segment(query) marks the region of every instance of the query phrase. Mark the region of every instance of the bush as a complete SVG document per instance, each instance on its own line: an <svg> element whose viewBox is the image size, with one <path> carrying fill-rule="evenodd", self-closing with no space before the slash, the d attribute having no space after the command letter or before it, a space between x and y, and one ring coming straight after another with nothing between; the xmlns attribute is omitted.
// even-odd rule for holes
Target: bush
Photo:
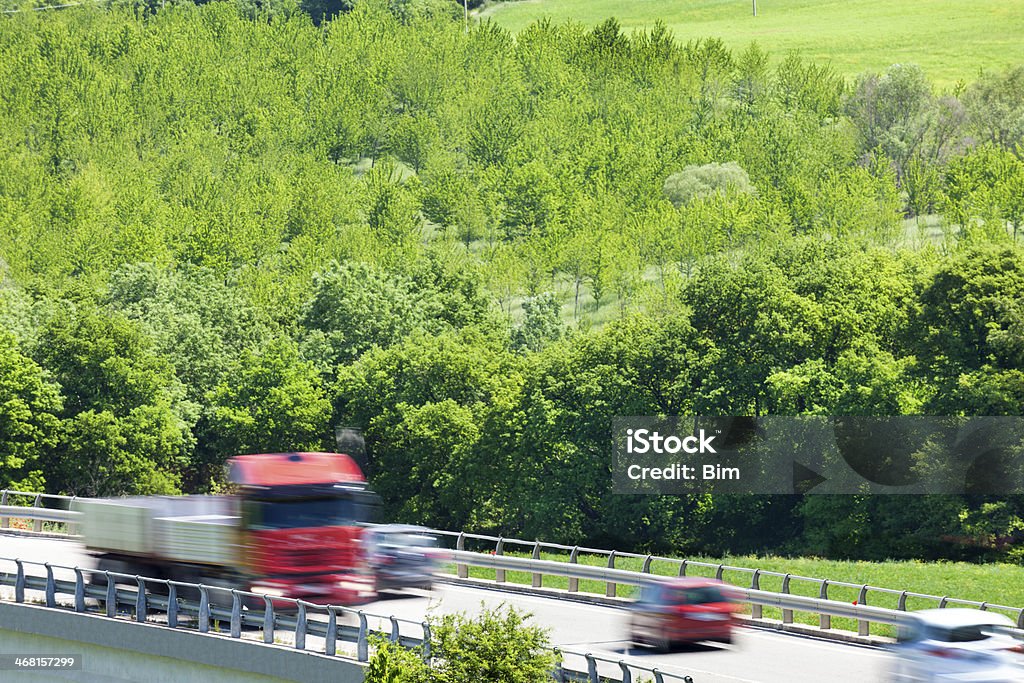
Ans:
<svg viewBox="0 0 1024 683"><path fill-rule="evenodd" d="M365 674L365 683L425 683L431 680L429 667L423 660L419 651L408 649L382 638L375 644L375 653L370 661Z"/></svg>
<svg viewBox="0 0 1024 683"><path fill-rule="evenodd" d="M670 175L665 181L663 190L666 197L677 207L688 203L694 199L709 196L716 193L724 194L729 188L742 193L754 193L755 189L746 171L735 162L728 162L723 164L715 163L687 166L680 172Z"/></svg>
<svg viewBox="0 0 1024 683"><path fill-rule="evenodd" d="M431 619L433 665L424 664L418 651L410 651L385 641L378 644L368 667L365 679L366 683L515 683L547 683L557 662L557 655L550 649L545 629L525 624L530 615L504 604L494 609L484 608L480 614L472 617L461 614L450 614Z"/></svg>

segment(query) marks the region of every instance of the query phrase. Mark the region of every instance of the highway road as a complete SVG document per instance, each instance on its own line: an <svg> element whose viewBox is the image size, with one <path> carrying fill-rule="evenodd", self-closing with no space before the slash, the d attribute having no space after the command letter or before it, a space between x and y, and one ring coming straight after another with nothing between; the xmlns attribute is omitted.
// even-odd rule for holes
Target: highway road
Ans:
<svg viewBox="0 0 1024 683"><path fill-rule="evenodd" d="M888 655L878 649L804 637L753 628L744 629L731 645L697 645L678 652L660 654L632 646L626 641L626 611L617 608L439 583L433 593L408 593L382 599L363 607L364 611L420 621L429 613L478 612L482 605L495 606L505 602L532 613L535 622L549 629L552 644L563 648L631 661L668 672L691 675L695 683L860 683L883 680ZM0 535L0 556L70 566L93 567L93 560L73 541ZM586 669L576 660L566 659L575 668Z"/></svg>

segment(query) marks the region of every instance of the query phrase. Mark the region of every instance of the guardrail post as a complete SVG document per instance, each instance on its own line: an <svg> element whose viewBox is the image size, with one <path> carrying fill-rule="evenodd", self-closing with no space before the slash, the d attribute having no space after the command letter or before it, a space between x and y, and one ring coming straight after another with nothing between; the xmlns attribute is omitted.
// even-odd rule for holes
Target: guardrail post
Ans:
<svg viewBox="0 0 1024 683"><path fill-rule="evenodd" d="M763 605L756 603L751 603L751 619L763 619ZM761 570L756 568L753 573L750 588L753 590L760 590L759 581Z"/></svg>
<svg viewBox="0 0 1024 683"><path fill-rule="evenodd" d="M167 597L168 605L167 616L168 626L172 628L177 628L179 607L177 599L177 589L174 583L169 580L166 581L167 589Z"/></svg>
<svg viewBox="0 0 1024 683"><path fill-rule="evenodd" d="M566 683L565 669L562 665L562 659L560 650L557 646L552 648L555 658L555 668L551 675L555 679L556 683Z"/></svg>
<svg viewBox="0 0 1024 683"><path fill-rule="evenodd" d="M782 609L782 620L784 624L793 624L793 609ZM781 593L786 594L790 594L790 574L787 573L783 578Z"/></svg>
<svg viewBox="0 0 1024 683"><path fill-rule="evenodd" d="M112 618L116 616L117 599L116 588L116 583L113 581L109 571L104 571L104 573L106 580L105 606L106 616Z"/></svg>
<svg viewBox="0 0 1024 683"><path fill-rule="evenodd" d="M630 670L628 666L623 660L619 660L618 664L620 668L622 676L621 683L632 683L632 676Z"/></svg>
<svg viewBox="0 0 1024 683"><path fill-rule="evenodd" d="M584 655L587 662L589 683L600 683L597 668L597 663L592 653L587 653Z"/></svg>
<svg viewBox="0 0 1024 683"><path fill-rule="evenodd" d="M263 597L265 606L263 624L263 643L270 644L274 643L275 621L275 614L271 598L265 595Z"/></svg>
<svg viewBox="0 0 1024 683"><path fill-rule="evenodd" d="M46 606L51 608L56 606L55 597L55 582L51 565L48 562L44 564L46 571L45 594L45 602Z"/></svg>
<svg viewBox="0 0 1024 683"><path fill-rule="evenodd" d="M75 612L85 612L84 579L80 568L76 566L74 569L75 575L75 591L74 595L75 607Z"/></svg>
<svg viewBox="0 0 1024 683"><path fill-rule="evenodd" d="M8 489L3 489L5 490L0 491L0 506L6 506L8 503ZM4 516L0 516L0 528L9 528L9 517Z"/></svg>
<svg viewBox="0 0 1024 683"><path fill-rule="evenodd" d="M982 602L979 608L980 611L987 611L988 607L988 603L986 602Z"/></svg>
<svg viewBox="0 0 1024 683"><path fill-rule="evenodd" d="M65 526L65 531L70 535L78 535L78 524L69 522ZM72 496L68 504L68 510L71 510L75 501L78 496Z"/></svg>
<svg viewBox="0 0 1024 683"><path fill-rule="evenodd" d="M568 592L574 593L579 591L579 579L576 577L570 577L568 583ZM572 564L578 564L579 546L574 546L570 554L569 563Z"/></svg>
<svg viewBox="0 0 1024 683"><path fill-rule="evenodd" d="M948 596L943 596L940 600L938 607L941 608L945 608L948 602Z"/></svg>
<svg viewBox="0 0 1024 683"><path fill-rule="evenodd" d="M532 587L537 588L542 586L542 573L532 573ZM532 553L532 559L536 560L540 559L540 541L535 541Z"/></svg>
<svg viewBox="0 0 1024 683"><path fill-rule="evenodd" d="M147 611L146 589L143 579L137 575L135 576L137 587L137 591L135 609L137 622L142 623L146 621Z"/></svg>
<svg viewBox="0 0 1024 683"><path fill-rule="evenodd" d="M457 564L457 577L463 579L468 578L468 566L465 564ZM456 547L456 551L465 551L465 536L464 532L460 532L457 538Z"/></svg>
<svg viewBox="0 0 1024 683"><path fill-rule="evenodd" d="M606 597L616 597L616 584L610 581L606 585ZM612 550L609 555L607 566L611 569L614 569L616 551Z"/></svg>
<svg viewBox="0 0 1024 683"><path fill-rule="evenodd" d="M33 525L33 530L38 533L42 531L42 519L35 519ZM33 505L34 508L38 508L41 507L41 494L37 494L34 500Z"/></svg>
<svg viewBox="0 0 1024 683"><path fill-rule="evenodd" d="M686 576L688 560L681 560L678 575L680 577L684 577Z"/></svg>
<svg viewBox="0 0 1024 683"><path fill-rule="evenodd" d="M900 595L898 601L897 610L902 611L906 611L906 607L907 591L903 591Z"/></svg>
<svg viewBox="0 0 1024 683"><path fill-rule="evenodd" d="M719 564L716 570L716 580L721 581L723 580L724 570L724 564Z"/></svg>
<svg viewBox="0 0 1024 683"><path fill-rule="evenodd" d="M230 638L241 638L241 600L236 589L231 590L232 598L230 624Z"/></svg>
<svg viewBox="0 0 1024 683"><path fill-rule="evenodd" d="M858 620L858 636L868 636L870 633L870 622L867 620ZM867 592L868 585L863 585L860 590L857 602L858 605L868 605Z"/></svg>
<svg viewBox="0 0 1024 683"><path fill-rule="evenodd" d="M390 615L391 630L389 638L390 642L394 643L398 643L400 638L400 629L398 621L396 616Z"/></svg>
<svg viewBox="0 0 1024 683"><path fill-rule="evenodd" d="M23 563L20 559L15 559L16 568L15 591L15 598L17 603L24 603L25 599L24 593L25 589L25 575Z"/></svg>
<svg viewBox="0 0 1024 683"><path fill-rule="evenodd" d="M328 606L328 622L325 640L325 654L329 656L334 656L336 652L337 628L336 606Z"/></svg>
<svg viewBox="0 0 1024 683"><path fill-rule="evenodd" d="M1024 628L1024 609L1020 609L1018 612L1018 616L1016 622L1018 630Z"/></svg>
<svg viewBox="0 0 1024 683"><path fill-rule="evenodd" d="M654 556L649 554L645 559L642 567L641 572L649 574L651 570L651 564Z"/></svg>
<svg viewBox="0 0 1024 683"><path fill-rule="evenodd" d="M430 658L431 636L430 626L428 622L425 621L421 623L423 633L423 639L422 656L424 660L429 663Z"/></svg>
<svg viewBox="0 0 1024 683"><path fill-rule="evenodd" d="M199 584L200 600L198 620L199 633L206 633L209 631L210 609L208 588L205 585Z"/></svg>
<svg viewBox="0 0 1024 683"><path fill-rule="evenodd" d="M368 662L368 631L366 615L361 609L358 613L359 621L359 629L357 639L357 662Z"/></svg>
<svg viewBox="0 0 1024 683"><path fill-rule="evenodd" d="M659 669L655 668L652 671L655 678L655 683L664 683L664 680L662 672L661 673Z"/></svg>
<svg viewBox="0 0 1024 683"><path fill-rule="evenodd" d="M295 649L300 650L305 650L305 645L307 622L307 617L306 606L304 602L300 600L297 601L298 613L295 631Z"/></svg>
<svg viewBox="0 0 1024 683"><path fill-rule="evenodd" d="M819 614L819 628L822 630L829 630L831 627L831 615L825 614ZM819 595L819 599L828 600L828 579L822 580Z"/></svg>
<svg viewBox="0 0 1024 683"><path fill-rule="evenodd" d="M497 568L495 580L498 583L503 583L506 579L506 573L504 568ZM500 535L496 543L495 556L503 556L503 547L504 541Z"/></svg>

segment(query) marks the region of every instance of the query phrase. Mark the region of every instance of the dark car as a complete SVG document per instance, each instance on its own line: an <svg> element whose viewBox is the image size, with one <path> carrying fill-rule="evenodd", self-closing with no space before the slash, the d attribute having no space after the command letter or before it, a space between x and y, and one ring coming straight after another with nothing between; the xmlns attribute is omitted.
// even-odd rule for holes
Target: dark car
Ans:
<svg viewBox="0 0 1024 683"><path fill-rule="evenodd" d="M377 591L410 588L430 589L433 581L433 573L437 564L435 556L436 540L428 528L406 525L380 525L367 528L364 540L366 544L366 555Z"/></svg>
<svg viewBox="0 0 1024 683"><path fill-rule="evenodd" d="M641 587L641 596L630 608L630 638L634 643L650 645L667 651L677 644L704 641L732 642L733 632L737 622L735 615L736 605L726 584L712 579L682 578L650 583Z"/></svg>

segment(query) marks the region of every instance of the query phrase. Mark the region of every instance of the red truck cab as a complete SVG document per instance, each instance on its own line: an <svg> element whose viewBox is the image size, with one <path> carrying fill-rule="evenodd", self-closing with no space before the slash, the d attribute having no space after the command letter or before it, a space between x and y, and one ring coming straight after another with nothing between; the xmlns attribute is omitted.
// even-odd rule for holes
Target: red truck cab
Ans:
<svg viewBox="0 0 1024 683"><path fill-rule="evenodd" d="M373 598L373 581L363 557L363 523L371 520L379 499L368 489L360 468L349 456L340 454L296 452L237 456L229 460L229 479L236 488L241 516L240 533L251 592L303 599L315 603L356 604Z"/></svg>

